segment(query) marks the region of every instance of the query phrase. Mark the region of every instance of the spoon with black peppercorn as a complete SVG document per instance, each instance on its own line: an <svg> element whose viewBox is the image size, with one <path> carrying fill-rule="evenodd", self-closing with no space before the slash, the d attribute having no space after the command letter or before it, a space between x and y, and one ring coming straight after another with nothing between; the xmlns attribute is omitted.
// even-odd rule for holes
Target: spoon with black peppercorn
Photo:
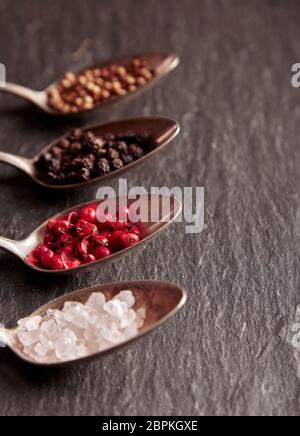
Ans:
<svg viewBox="0 0 300 436"><path fill-rule="evenodd" d="M0 247L19 257L24 264L36 272L51 274L63 274L84 271L91 271L100 267L119 260L141 248L168 228L173 221L180 215L182 208L181 202L172 196L164 196L157 194L142 194L138 199L126 196L113 197L105 200L97 200L70 208L49 219L32 232L27 238L17 241L0 237Z"/></svg>
<svg viewBox="0 0 300 436"><path fill-rule="evenodd" d="M78 290L50 302L40 308L27 318L30 322L30 319L47 317L47 312L52 311L58 311L62 309L65 303L73 302L74 303L86 304L90 296L95 293L102 293L107 301L111 300L124 290L131 290L135 301L133 310L138 310L142 308L145 312L145 316L144 323L132 337L124 342L118 343L103 350L86 355L82 357L66 359L65 361L47 362L47 357L42 362L35 359L25 352L24 347L18 338L18 333L20 329L18 327L11 329L0 328L0 341L7 346L20 358L27 363L42 367L61 367L84 363L93 359L101 357L120 350L126 347L163 324L180 310L186 301L186 292L181 288L174 284L164 282L147 280L148 281L135 281L105 284L100 286Z"/></svg>
<svg viewBox="0 0 300 436"><path fill-rule="evenodd" d="M59 116L68 116L87 113L100 107L104 107L111 103L115 103L135 97L175 69L179 62L179 58L175 54L155 52L109 60L86 68L77 73L67 72L63 79L50 85L43 91L37 91L15 84L7 82L4 87L0 87L0 92L13 94L34 104L48 114Z"/></svg>
<svg viewBox="0 0 300 436"><path fill-rule="evenodd" d="M43 187L58 190L68 190L102 184L112 177L117 177L124 172L133 168L160 151L179 134L180 130L179 124L174 120L163 117L142 117L122 120L102 125L96 125L80 129L76 129L53 142L42 150L36 157L30 159L4 152L0 152L0 162L13 166L29 175L35 182ZM131 148L136 155L130 153ZM56 172L56 164L60 169ZM68 174L63 172L66 167ZM78 145L81 151L77 150Z"/></svg>

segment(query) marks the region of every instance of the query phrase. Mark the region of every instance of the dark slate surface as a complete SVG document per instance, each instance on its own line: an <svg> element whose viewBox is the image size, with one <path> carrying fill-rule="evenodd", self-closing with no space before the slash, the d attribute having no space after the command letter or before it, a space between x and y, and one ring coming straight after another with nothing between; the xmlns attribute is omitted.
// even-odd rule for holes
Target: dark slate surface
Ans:
<svg viewBox="0 0 300 436"><path fill-rule="evenodd" d="M135 414L154 415L239 415L292 415L300 413L299 398L300 390L293 350L286 340L289 326L293 322L299 291L299 233L295 233L300 196L299 182L300 91L291 87L291 65L300 60L300 6L298 1L187 0L183 1L65 0L46 2L35 0L0 0L0 62L6 64L9 80L41 89L69 67L83 66L94 60L153 49L175 50L181 57L181 67L161 84L135 101L77 121L77 125L127 116L158 114L171 116L181 121L182 133L163 156L156 158L130 175L130 185L159 186L204 186L206 190L206 229L202 234L185 236L184 225L177 224L141 253L98 272L62 279L48 279L31 274L13 256L0 252L0 318L5 325L13 325L15 320L56 296L81 287L116 280L152 278L175 281L187 289L188 301L184 309L165 326L128 350L84 366L57 371L40 371L23 365L6 349L1 349L0 366L0 413L4 415L76 415ZM65 207L93 198L94 192L57 196L38 190L27 178L13 169L0 166L0 233L10 238L21 238L47 217ZM26 104L9 96L0 96L0 149L30 156L75 123L61 123L42 115Z"/></svg>

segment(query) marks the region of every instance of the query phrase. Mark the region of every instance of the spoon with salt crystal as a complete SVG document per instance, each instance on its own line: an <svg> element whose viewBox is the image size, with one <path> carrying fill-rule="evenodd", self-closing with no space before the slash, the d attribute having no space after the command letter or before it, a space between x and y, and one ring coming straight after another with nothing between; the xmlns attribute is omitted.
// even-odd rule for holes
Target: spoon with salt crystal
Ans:
<svg viewBox="0 0 300 436"><path fill-rule="evenodd" d="M80 74L86 71L97 68L102 68L110 65L127 66L133 59L137 57L145 60L154 73L153 78L143 85L138 87L136 91L128 93L124 95L117 95L105 101L101 101L88 109L84 109L80 110L75 113L66 113L55 110L49 105L48 96L50 90L57 87L59 81L53 83L44 90L42 91L37 91L12 83L6 82L4 86L0 86L0 92L12 94L28 101L32 103L48 114L63 117L87 113L99 108L108 106L110 104L128 100L137 97L142 92L157 83L157 81L164 77L177 67L180 59L175 54L155 52L151 53L141 54L137 56L127 56L122 58L112 59L85 68L76 74Z"/></svg>
<svg viewBox="0 0 300 436"><path fill-rule="evenodd" d="M146 244L155 238L162 232L166 230L170 225L179 215L182 209L182 204L175 198L171 196L164 196L157 194L145 194L139 196L138 203L141 213L146 218L136 223L142 238L139 242L94 262L81 264L79 266L69 267L67 269L53 270L44 269L29 261L29 254L38 246L42 243L47 231L49 221L55 221L74 213L78 214L83 208L92 207L96 209L101 204L103 200L97 200L79 205L75 206L60 213L49 219L41 225L26 238L20 241L0 237L0 247L14 254L27 266L33 270L41 273L54 274L63 274L81 271L91 271L112 262L115 262L139 249L143 248ZM137 200L126 196L107 199L105 204L108 210L116 210L117 215L120 211L118 206L129 208L135 204ZM153 223L153 217L157 217Z"/></svg>
<svg viewBox="0 0 300 436"><path fill-rule="evenodd" d="M150 116L148 117L134 118L126 119L105 124L99 124L81 129L84 132L91 131L96 137L104 137L110 134L120 137L130 135L142 136L146 135L151 142L150 151L142 157L127 165L104 176L94 178L88 181L65 185L56 185L45 183L36 166L39 158L52 148L61 140L67 137L67 135L62 136L43 149L37 156L32 159L22 157L0 151L0 162L4 163L17 168L25 173L32 178L34 182L45 188L56 190L69 190L79 188L85 188L94 185L98 185L107 181L108 179L119 176L125 172L132 169L160 151L178 135L180 130L179 124L175 121L165 117Z"/></svg>
<svg viewBox="0 0 300 436"><path fill-rule="evenodd" d="M31 357L24 353L22 345L17 336L19 329L18 327L11 329L0 328L0 341L7 346L20 358L28 363L43 367L60 367L85 362L117 351L149 333L169 319L172 316L183 306L186 300L186 294L184 290L178 286L174 284L157 281L133 281L127 282L113 283L79 290L61 297L43 306L33 313L28 319L39 316L44 317L49 309L56 310L61 310L66 302L77 302L85 304L92 294L100 292L104 295L107 301L115 297L123 290L131 290L135 300L135 311L142 307L145 311L145 317L143 325L139 330L137 334L124 342L115 345L102 351L98 352L76 359L49 363L36 361Z"/></svg>

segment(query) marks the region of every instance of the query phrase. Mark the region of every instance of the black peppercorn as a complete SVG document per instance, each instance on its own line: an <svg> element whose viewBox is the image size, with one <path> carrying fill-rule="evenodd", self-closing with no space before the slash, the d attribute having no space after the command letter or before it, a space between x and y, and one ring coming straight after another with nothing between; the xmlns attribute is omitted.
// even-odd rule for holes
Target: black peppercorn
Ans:
<svg viewBox="0 0 300 436"><path fill-rule="evenodd" d="M82 159L82 160L84 167L90 170L93 169L95 160L96 159L94 155L92 154L90 154L88 155Z"/></svg>
<svg viewBox="0 0 300 436"><path fill-rule="evenodd" d="M75 142L71 144L69 150L70 148L70 152L76 154L74 153L79 153L82 149L82 144L79 142Z"/></svg>
<svg viewBox="0 0 300 436"><path fill-rule="evenodd" d="M56 146L52 148L52 153L55 157L59 157L62 153L62 149L58 146Z"/></svg>
<svg viewBox="0 0 300 436"><path fill-rule="evenodd" d="M70 141L66 138L62 138L58 143L57 145L63 149L65 149L69 147L70 145Z"/></svg>
<svg viewBox="0 0 300 436"><path fill-rule="evenodd" d="M128 153L128 147L125 141L118 141L117 144L117 148L120 152L124 153Z"/></svg>
<svg viewBox="0 0 300 436"><path fill-rule="evenodd" d="M118 151L112 148L108 148L107 152L107 156L110 160L114 160L119 158L119 156L120 156Z"/></svg>
<svg viewBox="0 0 300 436"><path fill-rule="evenodd" d="M124 168L124 164L122 160L118 158L116 159L114 159L111 164L114 169L117 170L122 168L123 166Z"/></svg>
<svg viewBox="0 0 300 436"><path fill-rule="evenodd" d="M134 160L134 157L130 154L123 153L121 156L121 158L123 161L125 165L131 164Z"/></svg>
<svg viewBox="0 0 300 436"><path fill-rule="evenodd" d="M100 175L106 175L110 173L110 165L107 159L105 158L100 158L97 164Z"/></svg>
<svg viewBox="0 0 300 436"><path fill-rule="evenodd" d="M136 144L132 144L130 145L129 146L129 151L135 158L139 158L143 156L144 156L144 152L142 148L138 145Z"/></svg>
<svg viewBox="0 0 300 436"><path fill-rule="evenodd" d="M106 134L105 136L105 140L108 141L115 141L116 137L114 134Z"/></svg>
<svg viewBox="0 0 300 436"><path fill-rule="evenodd" d="M94 135L91 131L87 131L84 135L84 139L88 142L93 141L94 137Z"/></svg>
<svg viewBox="0 0 300 436"><path fill-rule="evenodd" d="M90 172L87 168L84 168L80 169L80 170L78 174L79 178L79 181L86 181L90 180Z"/></svg>
<svg viewBox="0 0 300 436"><path fill-rule="evenodd" d="M70 134L69 139L72 141L76 141L81 139L83 133L81 129L73 129Z"/></svg>
<svg viewBox="0 0 300 436"><path fill-rule="evenodd" d="M70 162L70 163L73 169L76 169L83 168L84 164L83 166L83 160L79 157L75 158Z"/></svg>

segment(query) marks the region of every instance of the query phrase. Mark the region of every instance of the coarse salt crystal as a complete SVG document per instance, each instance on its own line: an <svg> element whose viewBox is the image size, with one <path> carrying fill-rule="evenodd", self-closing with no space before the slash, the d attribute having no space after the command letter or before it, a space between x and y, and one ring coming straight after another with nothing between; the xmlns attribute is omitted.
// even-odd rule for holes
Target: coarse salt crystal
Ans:
<svg viewBox="0 0 300 436"><path fill-rule="evenodd" d="M126 303L118 300L112 300L105 303L104 308L105 311L118 319L122 319L122 318L126 312L127 312L128 308Z"/></svg>
<svg viewBox="0 0 300 436"><path fill-rule="evenodd" d="M52 319L45 321L41 324L41 333L43 333L47 338L51 340L55 340L58 337L59 333L59 329L57 323Z"/></svg>
<svg viewBox="0 0 300 436"><path fill-rule="evenodd" d="M34 346L34 351L40 356L45 356L48 352L48 351L47 347L46 347L40 343L37 343L35 347Z"/></svg>
<svg viewBox="0 0 300 436"><path fill-rule="evenodd" d="M24 328L28 331L38 330L36 329L38 329L42 318L39 316L34 316L36 317L31 317L22 319L18 321L18 325Z"/></svg>
<svg viewBox="0 0 300 436"><path fill-rule="evenodd" d="M138 334L138 328L143 325L146 315L145 308L140 308L136 312L133 308L135 301L132 291L122 291L111 300L106 302L105 296L101 293L95 293L91 294L86 304L72 301L65 303L62 310L48 309L43 317L38 316L21 320L18 323L17 337L22 346L23 352L33 360L43 363L49 363L69 361L102 351L130 339Z"/></svg>
<svg viewBox="0 0 300 436"><path fill-rule="evenodd" d="M106 302L105 297L102 293L92 293L87 301L86 306L95 310L101 310Z"/></svg>
<svg viewBox="0 0 300 436"><path fill-rule="evenodd" d="M121 332L117 328L115 323L113 323L109 326L107 325L103 325L100 330L100 332L103 338L107 341L113 343L111 344L116 344L122 342L122 336Z"/></svg>
<svg viewBox="0 0 300 436"><path fill-rule="evenodd" d="M120 324L121 324L121 328L125 328L129 326L133 323L134 323L137 318L137 316L134 310L128 310L122 318Z"/></svg>
<svg viewBox="0 0 300 436"><path fill-rule="evenodd" d="M29 346L34 344L38 341L39 337L39 330L34 330L36 331L19 331L17 334L17 336L20 342L25 346Z"/></svg>
<svg viewBox="0 0 300 436"><path fill-rule="evenodd" d="M82 328L86 328L88 325L88 315L84 308L79 307L75 307L77 308L74 308L64 312L64 319L77 327Z"/></svg>
<svg viewBox="0 0 300 436"><path fill-rule="evenodd" d="M122 291L112 299L114 300L118 300L123 302L127 304L127 306L129 309L133 307L135 302L135 299L131 291L127 290L123 291Z"/></svg>
<svg viewBox="0 0 300 436"><path fill-rule="evenodd" d="M143 307L142 307L136 310L136 312L137 316L142 319L145 319L146 317L146 309Z"/></svg>
<svg viewBox="0 0 300 436"><path fill-rule="evenodd" d="M123 333L126 340L128 340L133 337L137 335L138 333L138 326L135 322L135 324L131 324L131 325L124 329Z"/></svg>

